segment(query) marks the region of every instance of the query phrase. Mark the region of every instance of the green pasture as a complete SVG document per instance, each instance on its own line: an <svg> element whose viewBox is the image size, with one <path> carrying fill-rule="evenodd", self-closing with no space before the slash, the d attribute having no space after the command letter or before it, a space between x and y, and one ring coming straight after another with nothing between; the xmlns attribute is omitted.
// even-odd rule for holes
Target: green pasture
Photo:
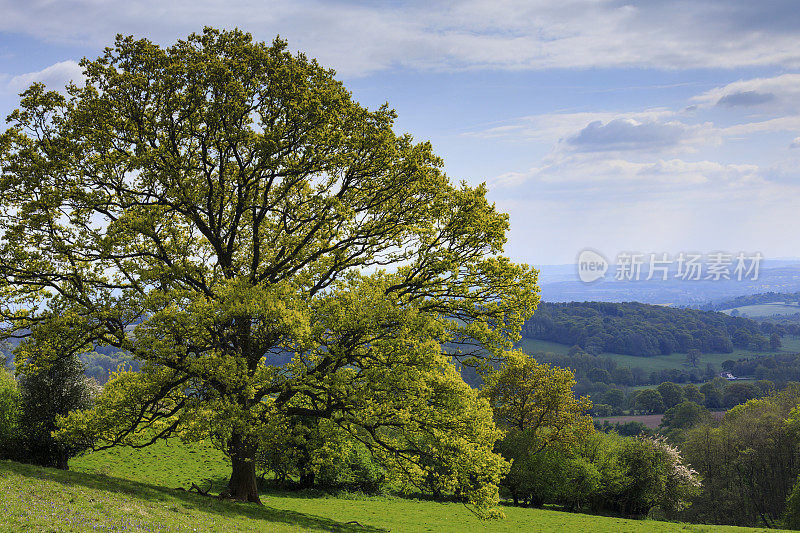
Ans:
<svg viewBox="0 0 800 533"><path fill-rule="evenodd" d="M506 519L482 521L462 504L398 498L355 495L336 497L304 493L267 493L262 496L264 506L236 503L176 490L172 487L126 479L114 475L119 465L108 468L109 474L53 470L0 460L0 532L162 531L167 532L389 532L555 532L641 533L650 532L767 532L761 529L631 520L554 511L504 507ZM168 472L183 471L194 467L182 461L188 456L173 456L170 460L154 459L148 455L126 454L126 459L140 462L139 476L144 471L155 472L160 468Z"/></svg>

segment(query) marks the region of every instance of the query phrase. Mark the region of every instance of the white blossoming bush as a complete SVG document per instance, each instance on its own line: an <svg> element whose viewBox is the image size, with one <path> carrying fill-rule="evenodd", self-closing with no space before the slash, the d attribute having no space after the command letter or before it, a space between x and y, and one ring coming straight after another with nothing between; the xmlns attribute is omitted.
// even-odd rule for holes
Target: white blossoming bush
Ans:
<svg viewBox="0 0 800 533"><path fill-rule="evenodd" d="M666 516L670 516L688 507L690 498L701 488L701 483L697 472L685 463L679 451L676 447L669 444L663 436L651 438L645 438L658 452L661 457L660 469L661 485L660 497L656 501L657 509L663 512Z"/></svg>

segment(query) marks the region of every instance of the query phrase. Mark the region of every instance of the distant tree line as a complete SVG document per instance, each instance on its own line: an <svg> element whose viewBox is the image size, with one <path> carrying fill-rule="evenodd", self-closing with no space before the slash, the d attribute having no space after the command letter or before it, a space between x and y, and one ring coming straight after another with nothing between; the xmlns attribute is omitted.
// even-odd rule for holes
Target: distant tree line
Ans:
<svg viewBox="0 0 800 533"><path fill-rule="evenodd" d="M625 414L636 415L644 415L668 413L673 408L685 402L693 403L700 407L711 410L729 409L753 399L765 397L780 388L771 380L744 381L728 381L717 376L712 380L701 385L693 384L680 385L669 381L664 382L653 388L626 390L610 387L591 396L593 403L592 412L594 416L601 417ZM793 386L794 382L782 384L783 386Z"/></svg>
<svg viewBox="0 0 800 533"><path fill-rule="evenodd" d="M725 370L736 376L746 376L758 380L769 380L776 383L782 389L788 381L800 381L800 354L777 354L767 356L746 358L724 361L721 366Z"/></svg>
<svg viewBox="0 0 800 533"><path fill-rule="evenodd" d="M698 417L693 420L685 420L683 430L672 433L670 438L680 449L685 459L698 473L702 481L702 490L693 498L690 506L682 512L679 518L686 521L744 526L785 527L793 529L800 528L800 435L800 384L793 383L785 389L757 399L753 399L730 410L718 421L710 417Z"/></svg>
<svg viewBox="0 0 800 533"><path fill-rule="evenodd" d="M563 368L570 368L574 373L581 393L589 393L593 390L604 385L612 385L625 386L656 385L665 381L671 381L679 383L700 382L712 379L718 374L713 365L703 364L700 358L696 362L698 366L694 367L689 364L683 369L672 368L668 369L651 370L641 367L631 367L620 365L615 358L604 356L594 356L577 347L573 347L567 354L558 354L550 352L540 352L533 356L539 361Z"/></svg>
<svg viewBox="0 0 800 533"><path fill-rule="evenodd" d="M567 303L540 303L535 315L525 323L522 334L527 338L550 341L571 346L575 345L592 354L607 352L647 357L675 353L688 353L691 349L704 353L730 353L736 348L759 350L770 348L771 335L775 334L778 338L787 332L783 326L770 323L758 323L750 319L729 316L723 313L683 309L643 304L635 302L621 303L595 302L571 302Z"/></svg>

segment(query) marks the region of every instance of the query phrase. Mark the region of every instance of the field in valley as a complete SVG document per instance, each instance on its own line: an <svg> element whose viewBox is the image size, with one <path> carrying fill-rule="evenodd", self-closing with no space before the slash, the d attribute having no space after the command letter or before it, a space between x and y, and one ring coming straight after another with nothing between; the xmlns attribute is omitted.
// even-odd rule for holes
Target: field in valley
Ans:
<svg viewBox="0 0 800 533"><path fill-rule="evenodd" d="M664 415L662 414L655 414L651 415L624 415L605 417L598 417L594 418L595 422L603 423L605 421L612 425L617 423L624 424L630 422L640 422L650 429L657 429L659 426ZM726 411L712 411L711 414L715 419L721 419L724 415Z"/></svg>
<svg viewBox="0 0 800 533"><path fill-rule="evenodd" d="M751 305L728 309L721 311L727 314L731 314L734 310L738 311L738 316L754 318L755 317L767 317L775 315L783 316L784 315L791 315L800 313L800 302L774 302L770 303Z"/></svg>
<svg viewBox="0 0 800 533"><path fill-rule="evenodd" d="M604 353L599 356L613 358L619 366L628 367L640 367L649 372L670 369L689 370L689 366L685 364L686 354L680 353L649 357L639 357L628 355L609 353ZM711 363L717 370L721 370L721 363L727 360L733 360L768 355L792 353L800 353L800 337L786 335L782 339L782 346L778 351L768 350L755 352L742 349L735 349L732 353L720 354L701 354L698 366L701 370L705 368L706 364ZM530 354L549 352L560 354L565 354L569 351L570 346L547 341L524 338L518 345L520 349Z"/></svg>

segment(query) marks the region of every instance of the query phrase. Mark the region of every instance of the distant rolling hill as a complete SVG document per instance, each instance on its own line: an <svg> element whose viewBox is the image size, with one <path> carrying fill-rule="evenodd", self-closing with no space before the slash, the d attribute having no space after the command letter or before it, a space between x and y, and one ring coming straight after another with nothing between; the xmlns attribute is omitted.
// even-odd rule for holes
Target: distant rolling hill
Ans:
<svg viewBox="0 0 800 533"><path fill-rule="evenodd" d="M689 281L676 279L672 270L666 282L657 277L648 281L646 268L640 280L616 280L610 271L603 280L590 283L580 282L575 265L535 265L540 272L539 283L543 300L550 302L589 301L624 302L634 301L653 304L698 307L744 295L771 292L789 293L800 291L800 260L764 260L762 264L757 280L743 279Z"/></svg>
<svg viewBox="0 0 800 533"><path fill-rule="evenodd" d="M576 346L587 352L597 354L606 352L645 357L682 353L697 350L701 353L731 353L737 348L761 350L770 348L773 334L779 336L786 332L782 327L771 324L761 324L746 318L731 316L725 313L651 305L635 302L618 303L602 302L572 302L564 303L542 302L531 319L523 327L523 338L552 342L568 346Z"/></svg>

